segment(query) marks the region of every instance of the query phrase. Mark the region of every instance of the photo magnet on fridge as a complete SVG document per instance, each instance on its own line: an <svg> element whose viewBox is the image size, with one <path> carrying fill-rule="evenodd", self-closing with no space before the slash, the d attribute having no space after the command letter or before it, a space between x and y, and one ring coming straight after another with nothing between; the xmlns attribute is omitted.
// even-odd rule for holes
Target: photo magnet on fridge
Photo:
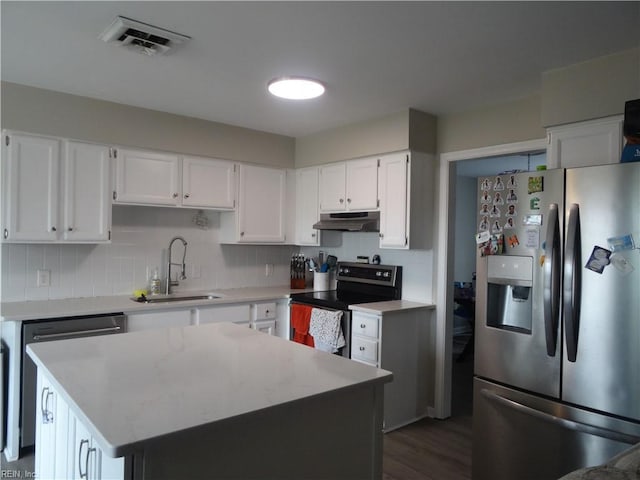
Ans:
<svg viewBox="0 0 640 480"><path fill-rule="evenodd" d="M528 180L528 193L530 194L538 192L543 192L544 190L544 177L542 176L538 176L534 177L529 177Z"/></svg>
<svg viewBox="0 0 640 480"><path fill-rule="evenodd" d="M618 253L613 253L610 258L611 265L612 265L620 272L624 275L626 275L634 271L634 268L622 254Z"/></svg>
<svg viewBox="0 0 640 480"><path fill-rule="evenodd" d="M606 266L610 264L610 260L609 259L612 253L612 252L608 250L598 246L594 246L593 250L590 257L585 266L588 269L597 273L602 274Z"/></svg>
<svg viewBox="0 0 640 480"><path fill-rule="evenodd" d="M612 252L616 252L626 250L633 250L635 247L635 245L632 234L627 234L619 236L607 238L607 242Z"/></svg>

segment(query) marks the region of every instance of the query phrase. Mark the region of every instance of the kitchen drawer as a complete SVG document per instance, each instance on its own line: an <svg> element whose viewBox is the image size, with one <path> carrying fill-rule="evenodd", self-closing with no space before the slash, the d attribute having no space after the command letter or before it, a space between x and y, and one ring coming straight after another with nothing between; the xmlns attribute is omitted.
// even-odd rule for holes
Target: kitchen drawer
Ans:
<svg viewBox="0 0 640 480"><path fill-rule="evenodd" d="M270 302L268 303L262 303L254 305L254 315L253 320L273 319L277 318L276 317L276 302Z"/></svg>
<svg viewBox="0 0 640 480"><path fill-rule="evenodd" d="M352 336L351 353L351 357L354 359L377 365L378 359L378 343L379 342L362 337Z"/></svg>
<svg viewBox="0 0 640 480"><path fill-rule="evenodd" d="M354 315L352 323L352 334L366 336L374 339L378 339L379 331L379 317L373 316L358 315Z"/></svg>

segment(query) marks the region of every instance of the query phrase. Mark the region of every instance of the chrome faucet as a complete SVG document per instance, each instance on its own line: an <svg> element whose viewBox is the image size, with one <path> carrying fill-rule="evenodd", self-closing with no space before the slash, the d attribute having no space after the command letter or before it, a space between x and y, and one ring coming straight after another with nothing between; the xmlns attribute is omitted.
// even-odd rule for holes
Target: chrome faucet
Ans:
<svg viewBox="0 0 640 480"><path fill-rule="evenodd" d="M171 287L179 285L177 278L175 281L171 280L171 269L172 265L177 266L181 266L181 272L180 279L182 280L186 279L185 270L185 260L187 248L187 243L182 236L176 236L170 241L168 251L167 274L166 282L165 287L165 294L169 295L171 292ZM176 240L180 240L183 244L184 249L182 263L172 263L172 248L173 244Z"/></svg>

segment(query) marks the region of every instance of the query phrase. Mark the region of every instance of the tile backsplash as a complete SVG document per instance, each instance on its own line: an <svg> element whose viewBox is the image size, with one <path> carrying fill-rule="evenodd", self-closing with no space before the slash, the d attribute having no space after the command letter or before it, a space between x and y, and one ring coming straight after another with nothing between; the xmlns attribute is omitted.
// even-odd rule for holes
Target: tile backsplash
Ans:
<svg viewBox="0 0 640 480"><path fill-rule="evenodd" d="M300 249L295 246L281 246L221 245L218 240L220 212L203 211L208 223L206 229L196 225L194 217L198 210L153 207L113 206L112 243L94 245L72 244L2 244L2 279L0 297L2 302L132 294L134 289L148 288L148 278L157 266L162 278L166 275L167 248L171 239L178 234L188 242L186 261L186 278L174 290L222 289L226 288L285 285L289 283L289 261L292 253ZM50 271L50 286L37 286L37 273L38 269ZM180 262L182 258L182 243L175 242L173 248L173 261ZM274 265L270 276L265 275L265 264Z"/></svg>

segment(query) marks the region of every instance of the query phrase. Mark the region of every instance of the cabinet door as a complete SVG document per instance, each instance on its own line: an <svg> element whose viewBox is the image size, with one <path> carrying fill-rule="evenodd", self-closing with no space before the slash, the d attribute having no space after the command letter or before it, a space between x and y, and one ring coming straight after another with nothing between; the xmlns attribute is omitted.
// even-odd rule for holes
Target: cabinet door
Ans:
<svg viewBox="0 0 640 480"><path fill-rule="evenodd" d="M380 165L378 182L380 197L380 248L408 248L408 217L407 213L408 195L409 158L406 153L386 155L380 159Z"/></svg>
<svg viewBox="0 0 640 480"><path fill-rule="evenodd" d="M205 158L184 156L183 161L183 172L182 205L206 208L234 209L235 205L236 164L228 161Z"/></svg>
<svg viewBox="0 0 640 480"><path fill-rule="evenodd" d="M319 187L320 211L325 212L337 212L346 210L346 167L345 163L338 163L329 165L321 166L319 170Z"/></svg>
<svg viewBox="0 0 640 480"><path fill-rule="evenodd" d="M240 165L237 235L238 242L245 243L281 243L285 241L285 214L286 174L285 170L248 165Z"/></svg>
<svg viewBox="0 0 640 480"><path fill-rule="evenodd" d="M193 325L191 309L185 309L186 310L163 311L139 313L127 315L127 332L131 332L154 329L161 328L179 327Z"/></svg>
<svg viewBox="0 0 640 480"><path fill-rule="evenodd" d="M175 155L137 150L119 149L116 153L115 203L124 203L166 205L179 205L179 158Z"/></svg>
<svg viewBox="0 0 640 480"><path fill-rule="evenodd" d="M35 461L34 467L38 478L56 478L55 474L56 452L56 394L48 380L38 371L37 379L36 418L36 438Z"/></svg>
<svg viewBox="0 0 640 480"><path fill-rule="evenodd" d="M110 188L110 149L105 146L67 141L65 147L65 155L63 171L64 204L63 225L63 239L73 241L108 241L110 234L111 201Z"/></svg>
<svg viewBox="0 0 640 480"><path fill-rule="evenodd" d="M18 134L12 134L5 137L5 150L3 170L3 184L5 208L5 214L3 238L9 241L55 241L58 237L58 208L59 158L60 144L58 140L44 137Z"/></svg>
<svg viewBox="0 0 640 480"><path fill-rule="evenodd" d="M346 204L347 210L360 211L366 211L377 210L378 206L378 158L368 158L366 159L353 160L346 162Z"/></svg>
<svg viewBox="0 0 640 480"><path fill-rule="evenodd" d="M622 133L622 117L617 116L608 118L551 128L548 131L550 143L548 159L548 167L553 168L568 168L615 163L620 162L623 138Z"/></svg>
<svg viewBox="0 0 640 480"><path fill-rule="evenodd" d="M242 304L240 305L226 305L210 307L202 307L197 309L198 319L198 324L203 324L225 322L240 322L242 323L250 321L250 304Z"/></svg>
<svg viewBox="0 0 640 480"><path fill-rule="evenodd" d="M313 224L317 222L319 218L319 169L315 168L300 169L296 171L296 245L314 245L316 246L320 244L320 231L313 229Z"/></svg>

